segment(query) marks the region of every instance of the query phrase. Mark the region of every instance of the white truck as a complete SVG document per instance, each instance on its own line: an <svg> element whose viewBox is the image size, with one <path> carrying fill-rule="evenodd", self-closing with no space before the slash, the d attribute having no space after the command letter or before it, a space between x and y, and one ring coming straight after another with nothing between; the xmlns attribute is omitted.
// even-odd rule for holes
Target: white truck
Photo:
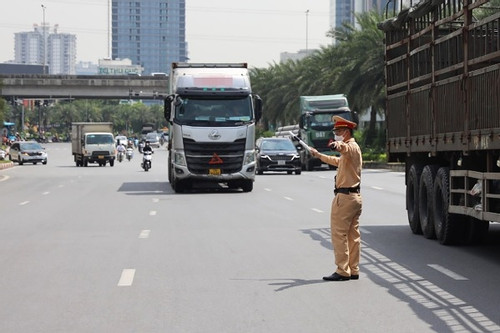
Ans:
<svg viewBox="0 0 500 333"><path fill-rule="evenodd" d="M170 94L165 101L165 117L169 124L170 130L168 172L169 181L174 191L178 193L190 188L195 184L207 182L227 184L228 188L240 188L245 192L252 191L255 178L255 125L262 115L262 102L259 96L252 93L247 65L243 63L172 63L170 78Z"/></svg>
<svg viewBox="0 0 500 333"><path fill-rule="evenodd" d="M107 162L113 167L116 156L116 152L114 138L112 132L112 122L77 122L72 124L71 140L72 142L72 154L77 167L82 166L88 167L88 163L97 163L101 166L105 166Z"/></svg>

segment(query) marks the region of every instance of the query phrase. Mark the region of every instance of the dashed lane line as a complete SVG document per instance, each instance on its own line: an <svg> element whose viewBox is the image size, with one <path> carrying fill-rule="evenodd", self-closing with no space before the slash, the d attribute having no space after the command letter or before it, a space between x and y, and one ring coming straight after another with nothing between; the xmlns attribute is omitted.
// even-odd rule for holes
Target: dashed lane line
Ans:
<svg viewBox="0 0 500 333"><path fill-rule="evenodd" d="M428 266L449 277L455 280L460 281L465 281L469 279L456 273L440 265L436 264L428 264Z"/></svg>
<svg viewBox="0 0 500 333"><path fill-rule="evenodd" d="M139 235L140 240L141 239L145 239L149 238L149 236L151 232L151 230L142 230Z"/></svg>
<svg viewBox="0 0 500 333"><path fill-rule="evenodd" d="M154 216L158 213L155 211L150 211L149 214L150 216Z"/></svg>
<svg viewBox="0 0 500 333"><path fill-rule="evenodd" d="M31 201L26 201L19 203L20 206L22 206L27 204Z"/></svg>
<svg viewBox="0 0 500 333"><path fill-rule="evenodd" d="M131 286L133 283L134 278L136 269L123 269L120 279L117 285L117 286L121 287L122 286Z"/></svg>
<svg viewBox="0 0 500 333"><path fill-rule="evenodd" d="M323 213L323 211L319 209L315 208L311 208L312 210L318 213Z"/></svg>

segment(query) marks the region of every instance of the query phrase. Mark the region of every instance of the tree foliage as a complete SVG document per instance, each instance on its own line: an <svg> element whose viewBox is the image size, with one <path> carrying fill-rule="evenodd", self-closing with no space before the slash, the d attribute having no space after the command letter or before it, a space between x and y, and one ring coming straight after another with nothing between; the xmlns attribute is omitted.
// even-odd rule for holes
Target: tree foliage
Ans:
<svg viewBox="0 0 500 333"><path fill-rule="evenodd" d="M370 125L365 139L367 144L372 144L376 138L375 124L377 112L382 112L384 104L384 54L383 33L377 27L377 23L384 19L377 12L376 11L355 14L357 25L345 24L339 29L329 31L327 35L335 39L336 43L322 48L310 56L299 61L290 61L272 65L267 69L257 68L251 70L253 90L259 93L264 102L263 128L272 130L278 126L296 123L299 117L299 96L308 95L321 95L342 93L347 95L351 108L360 112L370 111Z"/></svg>

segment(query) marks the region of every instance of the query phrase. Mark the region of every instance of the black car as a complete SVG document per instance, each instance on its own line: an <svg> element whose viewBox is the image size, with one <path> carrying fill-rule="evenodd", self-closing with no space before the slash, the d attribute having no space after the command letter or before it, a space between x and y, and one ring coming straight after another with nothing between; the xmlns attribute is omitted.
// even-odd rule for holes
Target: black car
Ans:
<svg viewBox="0 0 500 333"><path fill-rule="evenodd" d="M294 173L300 176L301 172L301 163L300 156L295 146L291 140L287 138L261 138L256 141L257 159L257 172L260 176L265 171L285 171L289 174Z"/></svg>

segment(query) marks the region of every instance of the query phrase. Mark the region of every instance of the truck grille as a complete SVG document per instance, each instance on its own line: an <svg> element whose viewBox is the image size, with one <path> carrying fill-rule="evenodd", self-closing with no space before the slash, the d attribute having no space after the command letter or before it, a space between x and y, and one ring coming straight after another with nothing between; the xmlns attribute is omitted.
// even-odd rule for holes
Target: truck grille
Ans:
<svg viewBox="0 0 500 333"><path fill-rule="evenodd" d="M191 173L196 174L209 174L209 169L216 168L220 168L222 173L226 174L238 172L242 169L246 140L247 139L240 139L233 142L225 143L195 142L194 140L185 138L183 141L188 168ZM214 153L220 158L219 163L215 164L210 164L210 161L216 160Z"/></svg>
<svg viewBox="0 0 500 333"><path fill-rule="evenodd" d="M281 160L288 161L292 159L292 156L282 155L269 155L269 156L272 161L276 161Z"/></svg>
<svg viewBox="0 0 500 333"><path fill-rule="evenodd" d="M327 139L323 139L317 140L319 139L312 140L313 143L315 148L318 149L326 149L328 148L328 144L330 140L329 138Z"/></svg>
<svg viewBox="0 0 500 333"><path fill-rule="evenodd" d="M95 151L93 152L92 153L92 157L96 157L97 158L99 156L108 156L110 155L109 151Z"/></svg>

